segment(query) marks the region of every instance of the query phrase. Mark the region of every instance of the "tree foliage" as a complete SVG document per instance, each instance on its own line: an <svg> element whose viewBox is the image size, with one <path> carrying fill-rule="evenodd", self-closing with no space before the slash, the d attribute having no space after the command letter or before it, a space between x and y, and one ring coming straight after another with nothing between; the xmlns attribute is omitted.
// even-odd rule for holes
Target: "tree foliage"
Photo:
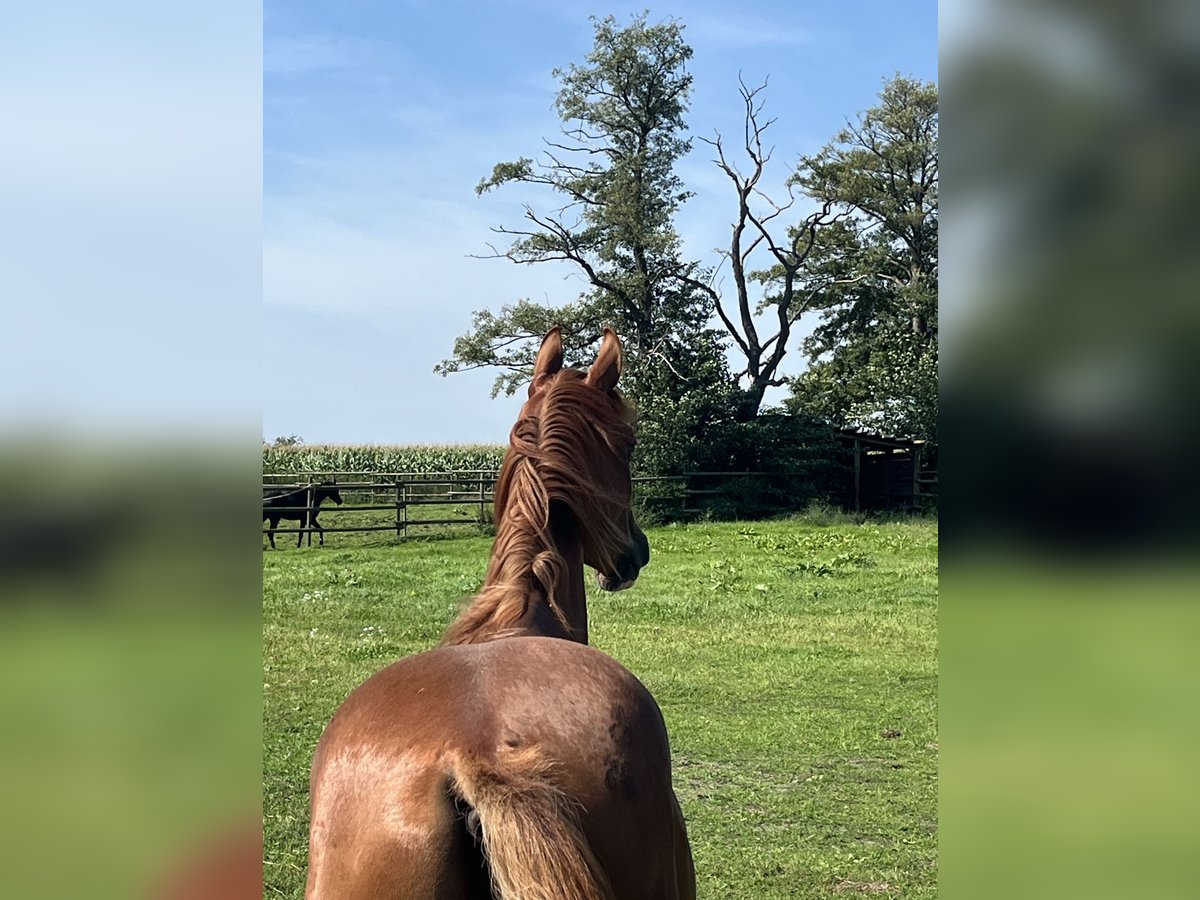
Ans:
<svg viewBox="0 0 1200 900"><path fill-rule="evenodd" d="M741 85L746 121L737 160L719 133L709 142L739 201L728 248L716 267L683 258L674 216L690 195L675 168L689 148L685 120L693 81L686 67L692 54L677 20L650 24L645 13L622 26L612 16L593 20L595 44L583 62L555 70L560 133L536 155L499 163L476 187L479 195L519 185L552 198L543 208L525 203L523 221L493 229L505 242L487 255L519 264L566 263L583 276L588 288L569 302L553 305L525 299L476 312L471 326L435 370L443 374L473 368L498 369L493 393L513 393L527 381L541 337L554 325L562 326L567 363L581 366L604 325L617 328L626 349L622 388L637 406L640 423L639 464L643 471L664 472L710 466L760 440L778 442L775 424L756 437L765 390L790 382L789 410L803 418L936 439L937 389L937 87L898 76L884 84L879 103L848 124L817 155L802 157L781 204L769 199L759 183L773 153L763 139L773 121L763 117L762 90ZM806 372L788 380L780 371L797 323L808 312L822 319L802 346L810 364ZM725 298L714 284L725 262L733 275L734 295ZM811 200L814 211L799 219L786 218L800 194ZM734 375L724 357L727 346L742 354L746 366Z"/></svg>
<svg viewBox="0 0 1200 900"><path fill-rule="evenodd" d="M937 439L938 156L937 151L938 98L936 86L897 76L885 84L878 103L841 131L816 155L802 158L791 183L827 207L847 214L822 232L806 263L807 284L821 287L822 320L804 344L810 368L793 382L790 408L824 416L835 423L865 427L903 436Z"/></svg>

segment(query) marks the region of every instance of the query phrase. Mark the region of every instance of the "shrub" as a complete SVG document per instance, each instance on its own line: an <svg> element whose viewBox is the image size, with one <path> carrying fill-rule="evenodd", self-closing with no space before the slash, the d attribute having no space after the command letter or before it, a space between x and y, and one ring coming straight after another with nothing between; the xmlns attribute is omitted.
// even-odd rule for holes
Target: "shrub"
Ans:
<svg viewBox="0 0 1200 900"><path fill-rule="evenodd" d="M707 458L702 461L704 471L752 473L743 478L723 478L691 486L721 490L719 494L701 503L700 508L722 517L732 515L751 518L782 511L801 509L813 500L826 501L846 478L845 463L832 429L820 421L771 411L746 422L730 422L717 432L716 438L707 447Z"/></svg>

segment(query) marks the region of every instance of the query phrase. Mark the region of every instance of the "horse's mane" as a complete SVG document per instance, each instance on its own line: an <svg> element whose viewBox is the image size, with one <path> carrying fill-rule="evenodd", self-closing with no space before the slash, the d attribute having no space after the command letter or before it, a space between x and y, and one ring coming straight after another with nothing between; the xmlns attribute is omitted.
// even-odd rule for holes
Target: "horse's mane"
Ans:
<svg viewBox="0 0 1200 900"><path fill-rule="evenodd" d="M566 637L573 633L558 602L568 568L551 531L551 502L557 500L568 506L598 565L611 567L628 539L619 515L628 507L627 486L598 484L595 462L603 453L621 453L632 445L633 435L629 407L585 383L584 372L569 369L560 371L545 388L538 415L519 418L513 429L495 489L496 536L484 586L445 633L442 645L478 642L513 634L534 633L527 619L530 601L541 593Z"/></svg>

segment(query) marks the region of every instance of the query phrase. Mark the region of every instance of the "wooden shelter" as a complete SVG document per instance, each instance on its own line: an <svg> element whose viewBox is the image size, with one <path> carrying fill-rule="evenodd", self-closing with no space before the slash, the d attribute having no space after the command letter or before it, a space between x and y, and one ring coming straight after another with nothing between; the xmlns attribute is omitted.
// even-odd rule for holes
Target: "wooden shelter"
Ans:
<svg viewBox="0 0 1200 900"><path fill-rule="evenodd" d="M882 435L864 430L841 429L836 431L837 438L851 459L852 481L839 499L845 508L856 510L901 510L920 511L936 505L938 489L937 445L929 442Z"/></svg>

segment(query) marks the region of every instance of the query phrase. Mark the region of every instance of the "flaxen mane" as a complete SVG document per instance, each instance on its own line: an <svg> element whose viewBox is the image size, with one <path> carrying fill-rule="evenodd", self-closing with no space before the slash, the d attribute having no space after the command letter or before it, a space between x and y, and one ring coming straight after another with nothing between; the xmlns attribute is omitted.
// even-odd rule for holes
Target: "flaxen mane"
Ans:
<svg viewBox="0 0 1200 900"><path fill-rule="evenodd" d="M471 643L521 633L531 595L543 596L568 637L572 634L557 600L567 567L551 533L551 503L557 500L567 505L598 562L609 565L628 539L621 515L628 505L628 484L604 475L633 448L633 431L630 410L614 391L609 395L585 383L584 372L569 369L560 371L541 392L539 410L518 420L511 431L510 442L495 488L496 536L484 586L445 633L442 645Z"/></svg>

